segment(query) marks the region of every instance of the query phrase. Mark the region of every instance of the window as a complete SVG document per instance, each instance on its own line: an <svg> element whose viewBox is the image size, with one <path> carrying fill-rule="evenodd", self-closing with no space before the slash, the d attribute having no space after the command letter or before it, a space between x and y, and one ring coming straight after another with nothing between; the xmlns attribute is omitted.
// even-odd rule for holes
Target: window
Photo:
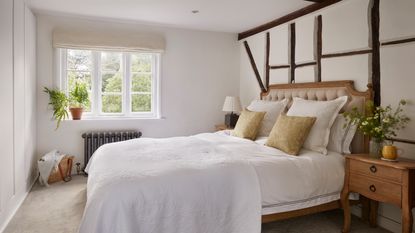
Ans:
<svg viewBox="0 0 415 233"><path fill-rule="evenodd" d="M90 105L85 107L85 117L133 117L154 118L159 117L158 90L158 74L160 55L156 53L123 52L103 51L97 51L66 49L60 49L61 84L61 88L68 93L73 89L76 82L80 81L85 82L88 88L90 101Z"/></svg>

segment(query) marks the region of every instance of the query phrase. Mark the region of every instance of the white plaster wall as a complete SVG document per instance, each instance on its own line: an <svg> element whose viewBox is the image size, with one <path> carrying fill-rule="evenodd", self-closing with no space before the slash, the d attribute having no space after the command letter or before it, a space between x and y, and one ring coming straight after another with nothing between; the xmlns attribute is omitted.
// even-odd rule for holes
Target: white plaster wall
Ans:
<svg viewBox="0 0 415 233"><path fill-rule="evenodd" d="M37 59L38 81L37 85L38 99L37 117L38 131L38 152L42 154L54 149L76 156L76 161L83 162L83 142L81 136L83 132L94 130L118 130L133 129L140 130L144 137L166 137L188 135L204 132L213 132L215 124L224 122L224 114L221 110L226 95L239 95L239 84L238 68L239 62L238 45L235 34L176 29L110 21L98 21L82 18L62 17L43 15L38 15L38 26L37 31L38 41L37 45L38 53ZM64 121L58 130L55 130L55 122L51 120L52 112L47 106L48 96L42 92L44 86L51 87L54 79L53 67L54 61L51 37L53 28L59 26L68 26L75 27L80 24L84 26L114 28L129 30L148 30L158 32L165 36L167 47L161 59L161 111L163 119L150 119L96 120Z"/></svg>
<svg viewBox="0 0 415 233"><path fill-rule="evenodd" d="M0 98L2 109L2 113L0 117L0 127L2 132L0 138L1 145L0 148L0 233L24 199L36 177L35 160L36 162L36 89L36 72L35 68L36 38L36 21L34 16L30 10L26 7L23 0L6 0L0 2L0 10L1 14L0 26L2 33L0 34L1 60L0 66L3 74L0 80Z"/></svg>
<svg viewBox="0 0 415 233"><path fill-rule="evenodd" d="M312 14L293 20L296 24L296 63L313 60L313 36L314 30L310 28L314 25L315 16L321 13L323 20L323 54L341 52L369 48L369 0L345 0ZM406 129L399 132L399 138L415 139L415 80L414 76L415 70L415 43L381 47L381 93L382 105L396 105L400 99L409 99L409 104L406 108L406 112L412 120ZM415 0L380 0L380 41L386 41L398 38L415 37L415 29L414 25L415 19ZM371 77L371 55L357 55L355 56L322 59L322 81L339 80L354 80L356 89L364 91ZM245 107L254 99L258 99L260 91L241 40L240 45L240 94L242 103ZM288 32L287 27L289 23L270 29L271 37L270 65L288 64ZM379 224L384 227L394 232L400 232L400 210L395 206L381 204L379 210ZM258 67L264 67L264 62L265 50L262 43L265 43L265 32L263 32L247 39L253 53L259 54ZM314 67L310 66L296 69L296 82L309 82L314 80ZM271 70L270 77L271 83L289 83L289 71L285 70ZM415 146L402 143L395 143L406 152L401 156L415 159Z"/></svg>

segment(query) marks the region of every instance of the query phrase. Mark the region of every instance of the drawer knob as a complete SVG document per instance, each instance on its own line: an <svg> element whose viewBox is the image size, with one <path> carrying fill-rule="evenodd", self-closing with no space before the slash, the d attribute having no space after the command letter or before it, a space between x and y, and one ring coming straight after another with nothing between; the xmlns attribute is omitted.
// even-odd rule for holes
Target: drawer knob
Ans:
<svg viewBox="0 0 415 233"><path fill-rule="evenodd" d="M372 173L376 173L377 171L377 170L376 166L372 165L370 168L370 170Z"/></svg>
<svg viewBox="0 0 415 233"><path fill-rule="evenodd" d="M369 189L371 190L369 191L376 192L376 187L374 185L370 185Z"/></svg>

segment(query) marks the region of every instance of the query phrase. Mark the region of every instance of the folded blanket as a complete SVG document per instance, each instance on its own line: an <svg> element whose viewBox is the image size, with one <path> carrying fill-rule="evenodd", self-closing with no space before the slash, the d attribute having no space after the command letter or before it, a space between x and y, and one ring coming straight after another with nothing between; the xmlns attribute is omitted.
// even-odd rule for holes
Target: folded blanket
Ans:
<svg viewBox="0 0 415 233"><path fill-rule="evenodd" d="M60 162L64 156L63 154L60 154L58 150L54 150L49 152L40 159L38 161L38 167L40 175L39 177L39 181L42 185L49 186L48 181L48 179L52 170L59 165Z"/></svg>

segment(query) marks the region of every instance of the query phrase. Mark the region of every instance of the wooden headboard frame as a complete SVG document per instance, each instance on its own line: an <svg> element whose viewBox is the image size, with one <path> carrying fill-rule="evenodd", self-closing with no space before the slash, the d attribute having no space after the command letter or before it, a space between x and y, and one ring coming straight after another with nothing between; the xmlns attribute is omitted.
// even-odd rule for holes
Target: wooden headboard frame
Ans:
<svg viewBox="0 0 415 233"><path fill-rule="evenodd" d="M367 85L367 90L363 92L355 90L354 81L348 80L344 81L334 81L320 82L304 83L282 84L278 84L270 85L266 92L261 92L260 97L261 99L266 100L275 101L288 98L290 101L289 106L291 106L291 101L293 97L298 97L313 100L320 100L322 101L334 99L340 96L349 96L348 101L342 109L341 112L348 111L355 107L360 111L365 112L365 103L369 100L373 100L373 92L371 83ZM368 152L369 144L369 139L358 132L352 143L352 153L359 153Z"/></svg>

